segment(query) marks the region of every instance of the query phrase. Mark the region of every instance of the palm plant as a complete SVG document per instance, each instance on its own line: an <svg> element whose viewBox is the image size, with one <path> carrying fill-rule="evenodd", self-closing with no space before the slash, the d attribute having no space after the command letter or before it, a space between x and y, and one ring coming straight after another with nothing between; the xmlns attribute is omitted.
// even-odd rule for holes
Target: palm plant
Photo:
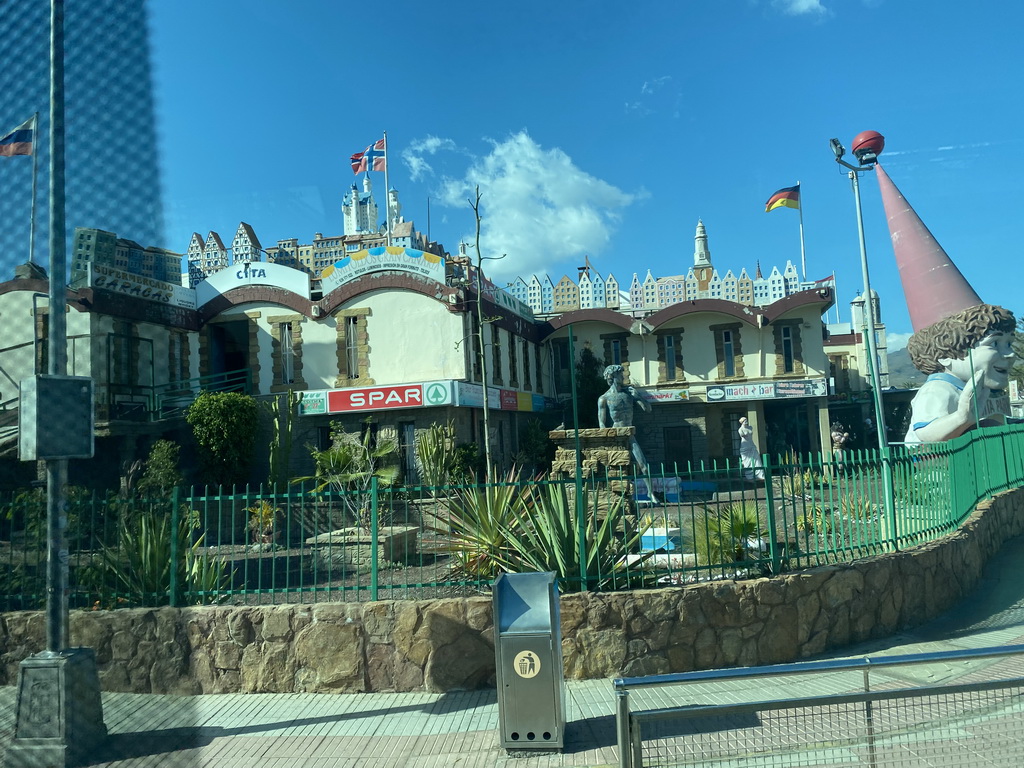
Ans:
<svg viewBox="0 0 1024 768"><path fill-rule="evenodd" d="M336 422L331 428L332 445L324 450L312 450L315 467L314 475L294 479L293 482L313 481L315 492L321 492L329 488L338 492L344 506L357 525L368 531L371 527L371 502L370 489L375 479L379 487L391 487L400 477L400 469L398 460L400 448L397 436L390 433L377 435L368 427L360 438L347 432Z"/></svg>
<svg viewBox="0 0 1024 768"><path fill-rule="evenodd" d="M760 528L760 522L756 505L740 503L728 505L715 511L707 510L702 518L703 530L694 530L694 542L699 562L708 565L726 565L745 559L749 539L760 538L764 533Z"/></svg>

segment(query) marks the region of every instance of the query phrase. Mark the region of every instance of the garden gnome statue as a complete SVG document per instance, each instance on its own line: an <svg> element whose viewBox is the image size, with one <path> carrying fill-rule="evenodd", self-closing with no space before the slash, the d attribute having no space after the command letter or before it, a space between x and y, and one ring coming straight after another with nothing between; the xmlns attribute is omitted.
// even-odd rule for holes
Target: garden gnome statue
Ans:
<svg viewBox="0 0 1024 768"><path fill-rule="evenodd" d="M984 303L969 284L881 167L875 165L895 254L914 332L907 346L913 365L929 376L912 401L911 422L904 440L909 443L943 441L957 436L973 427L1004 423L1008 402L1005 395L1015 356L1012 347L1016 322L1012 313L1004 308Z"/></svg>
<svg viewBox="0 0 1024 768"><path fill-rule="evenodd" d="M647 413L652 407L637 392L634 386L623 386L624 369L623 365L608 365L604 371L604 377L610 388L598 398L598 423L600 427L633 427L633 404L637 404ZM639 471L645 477L648 473L648 465L642 450L633 434L630 438L630 450ZM649 500L655 501L653 490L645 478Z"/></svg>

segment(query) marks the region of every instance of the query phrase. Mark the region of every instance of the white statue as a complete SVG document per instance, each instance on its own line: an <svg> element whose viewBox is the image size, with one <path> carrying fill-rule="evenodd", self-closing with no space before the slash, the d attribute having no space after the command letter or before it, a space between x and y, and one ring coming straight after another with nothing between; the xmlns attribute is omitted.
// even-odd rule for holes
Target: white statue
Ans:
<svg viewBox="0 0 1024 768"><path fill-rule="evenodd" d="M760 452L753 438L753 430L746 417L741 417L739 421L740 453L741 465L744 470L744 478L751 480L764 480L764 475L763 465Z"/></svg>

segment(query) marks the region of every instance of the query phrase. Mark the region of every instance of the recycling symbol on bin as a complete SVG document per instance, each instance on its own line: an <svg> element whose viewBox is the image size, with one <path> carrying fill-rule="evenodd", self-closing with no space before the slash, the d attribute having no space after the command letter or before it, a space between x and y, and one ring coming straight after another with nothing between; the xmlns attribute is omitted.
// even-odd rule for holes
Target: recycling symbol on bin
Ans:
<svg viewBox="0 0 1024 768"><path fill-rule="evenodd" d="M540 660L536 653L529 651L522 651L513 658L513 669L517 675L523 678L528 679L535 677L540 672Z"/></svg>

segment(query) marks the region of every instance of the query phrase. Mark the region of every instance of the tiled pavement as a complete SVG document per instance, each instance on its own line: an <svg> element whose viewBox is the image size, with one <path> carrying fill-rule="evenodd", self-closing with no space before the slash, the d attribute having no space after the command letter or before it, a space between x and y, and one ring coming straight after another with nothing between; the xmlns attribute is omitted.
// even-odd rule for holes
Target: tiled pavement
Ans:
<svg viewBox="0 0 1024 768"><path fill-rule="evenodd" d="M494 690L440 694L414 693L376 694L243 694L184 697L104 693L104 719L111 735L102 753L96 755L92 765L114 768L248 768L255 765L261 768L426 768L430 766L544 768L551 766L616 766L614 694L611 680L567 682L567 711L566 748L560 753L510 755L498 746L498 712ZM979 589L957 607L928 625L887 639L845 650L835 656L889 655L1005 645L1024 640L1024 537L1008 542L991 564ZM12 736L14 712L14 687L0 688L0 749L4 749ZM732 689L731 696L771 697L771 691ZM951 664L937 675L947 680L964 672ZM918 683L936 682L936 669L930 665ZM907 669L906 682L914 684L913 672Z"/></svg>

